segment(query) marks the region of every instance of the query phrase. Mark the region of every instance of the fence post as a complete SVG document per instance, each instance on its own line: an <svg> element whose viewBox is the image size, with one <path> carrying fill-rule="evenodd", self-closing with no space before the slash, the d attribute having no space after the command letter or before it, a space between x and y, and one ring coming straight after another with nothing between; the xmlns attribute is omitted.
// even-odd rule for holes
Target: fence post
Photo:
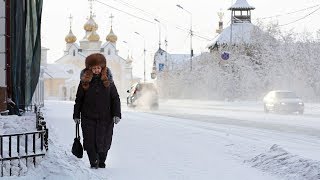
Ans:
<svg viewBox="0 0 320 180"><path fill-rule="evenodd" d="M44 137L45 143L45 148L47 152L48 150L48 130L46 127L45 131L45 135Z"/></svg>
<svg viewBox="0 0 320 180"><path fill-rule="evenodd" d="M1 153L0 151L1 155L1 177L3 177L3 137L0 137L0 149Z"/></svg>
<svg viewBox="0 0 320 180"><path fill-rule="evenodd" d="M20 156L20 137L18 134L17 139L17 151L19 158Z"/></svg>
<svg viewBox="0 0 320 180"><path fill-rule="evenodd" d="M3 157L3 137L0 137L0 149L1 153L0 151L1 155L0 153L2 159Z"/></svg>
<svg viewBox="0 0 320 180"><path fill-rule="evenodd" d="M40 149L41 147L41 153L43 151L44 141L43 143L44 138L43 135L44 137L44 132L38 134L42 136L40 136L41 138L41 144Z"/></svg>
<svg viewBox="0 0 320 180"><path fill-rule="evenodd" d="M20 157L20 135L18 135L17 138L17 151L19 158L19 162L18 166L20 170L21 164ZM18 176L19 174L20 176L20 171L19 172Z"/></svg>
<svg viewBox="0 0 320 180"><path fill-rule="evenodd" d="M27 156L28 152L28 134L25 134L25 153ZM27 159L28 159L26 156L26 167L28 163L27 164Z"/></svg>
<svg viewBox="0 0 320 180"><path fill-rule="evenodd" d="M35 146L35 134L33 134L33 153L35 154L36 153ZM34 167L36 164L36 157L35 156L33 157Z"/></svg>
<svg viewBox="0 0 320 180"><path fill-rule="evenodd" d="M9 136L9 157L13 157L11 155L11 145L12 143L11 142L12 138L13 137ZM12 174L11 163L11 159L10 161L10 171L9 169L10 173L10 177Z"/></svg>

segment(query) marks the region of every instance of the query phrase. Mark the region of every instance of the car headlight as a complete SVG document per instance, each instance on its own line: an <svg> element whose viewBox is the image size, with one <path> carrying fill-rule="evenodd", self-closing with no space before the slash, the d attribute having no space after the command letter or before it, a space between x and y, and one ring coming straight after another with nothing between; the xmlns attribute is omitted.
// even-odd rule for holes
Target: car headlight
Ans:
<svg viewBox="0 0 320 180"><path fill-rule="evenodd" d="M297 104L302 105L303 105L303 102L300 102Z"/></svg>
<svg viewBox="0 0 320 180"><path fill-rule="evenodd" d="M282 105L286 105L287 104L283 102L279 103Z"/></svg>

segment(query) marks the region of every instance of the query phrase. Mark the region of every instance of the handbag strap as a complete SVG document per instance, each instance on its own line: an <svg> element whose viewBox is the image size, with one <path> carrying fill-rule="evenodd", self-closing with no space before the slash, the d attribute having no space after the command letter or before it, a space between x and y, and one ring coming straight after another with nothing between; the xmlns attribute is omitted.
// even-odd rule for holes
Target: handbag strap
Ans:
<svg viewBox="0 0 320 180"><path fill-rule="evenodd" d="M80 139L79 130L79 123L76 123L76 138Z"/></svg>

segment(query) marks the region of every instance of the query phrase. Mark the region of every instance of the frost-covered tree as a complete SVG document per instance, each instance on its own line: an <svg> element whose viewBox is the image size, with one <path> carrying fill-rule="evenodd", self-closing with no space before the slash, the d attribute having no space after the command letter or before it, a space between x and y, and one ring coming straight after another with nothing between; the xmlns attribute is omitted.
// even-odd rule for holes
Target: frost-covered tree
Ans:
<svg viewBox="0 0 320 180"><path fill-rule="evenodd" d="M197 98L227 100L240 100L245 99L256 100L260 100L268 91L276 89L288 89L294 91L300 96L306 100L315 101L320 101L320 49L319 30L314 37L310 32L299 33L301 34L280 31L278 24L268 24L258 23L259 30L252 32L251 37L252 40L250 44L245 44L229 46L222 46L216 51L212 53L203 53L193 59L193 70L190 72L189 61L181 62L175 65L175 68L165 73L167 78L159 77L158 82L159 82L162 96L173 98ZM224 61L220 59L220 53L224 51L229 51L232 55L228 61Z"/></svg>

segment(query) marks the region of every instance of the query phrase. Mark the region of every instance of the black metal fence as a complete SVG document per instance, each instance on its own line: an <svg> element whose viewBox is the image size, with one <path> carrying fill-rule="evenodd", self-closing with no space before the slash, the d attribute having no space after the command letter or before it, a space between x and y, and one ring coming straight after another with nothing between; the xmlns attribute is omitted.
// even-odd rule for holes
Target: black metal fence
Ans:
<svg viewBox="0 0 320 180"><path fill-rule="evenodd" d="M19 160L19 166L17 167L21 167L21 159L25 159L25 165L28 166L28 158L33 158L33 162L35 166L36 164L36 157L41 157L45 156L45 153L44 148L47 152L48 148L48 129L32 132L15 134L5 135L0 135L0 153L1 159L0 157L1 165L1 177L5 176L4 175L4 162L9 160L11 165L11 160ZM7 151L4 151L4 142L6 138L8 144L7 148L8 147ZM40 138L40 146L36 146L36 140ZM10 177L12 174L12 170L10 165L10 167L9 173ZM30 137L32 141L32 145L29 145L29 139ZM13 142L17 144L14 147L17 149L13 149ZM29 147L31 146L32 150L31 153ZM24 146L24 148L21 148L22 143ZM8 153L5 156L4 152Z"/></svg>
<svg viewBox="0 0 320 180"><path fill-rule="evenodd" d="M39 110L37 106L34 106L34 110L36 114L36 125L37 131L32 132L12 134L0 135L0 150L1 172L1 177L5 176L4 175L4 163L9 161L9 175L12 176L12 169L11 162L15 160L19 160L18 168L21 169L21 164L22 160L25 160L25 166L28 166L28 160L31 158L34 165L36 165L36 157L41 157L45 156L46 152L48 149L48 130L46 127L46 123L44 119L43 115ZM20 176L20 170L18 173Z"/></svg>

